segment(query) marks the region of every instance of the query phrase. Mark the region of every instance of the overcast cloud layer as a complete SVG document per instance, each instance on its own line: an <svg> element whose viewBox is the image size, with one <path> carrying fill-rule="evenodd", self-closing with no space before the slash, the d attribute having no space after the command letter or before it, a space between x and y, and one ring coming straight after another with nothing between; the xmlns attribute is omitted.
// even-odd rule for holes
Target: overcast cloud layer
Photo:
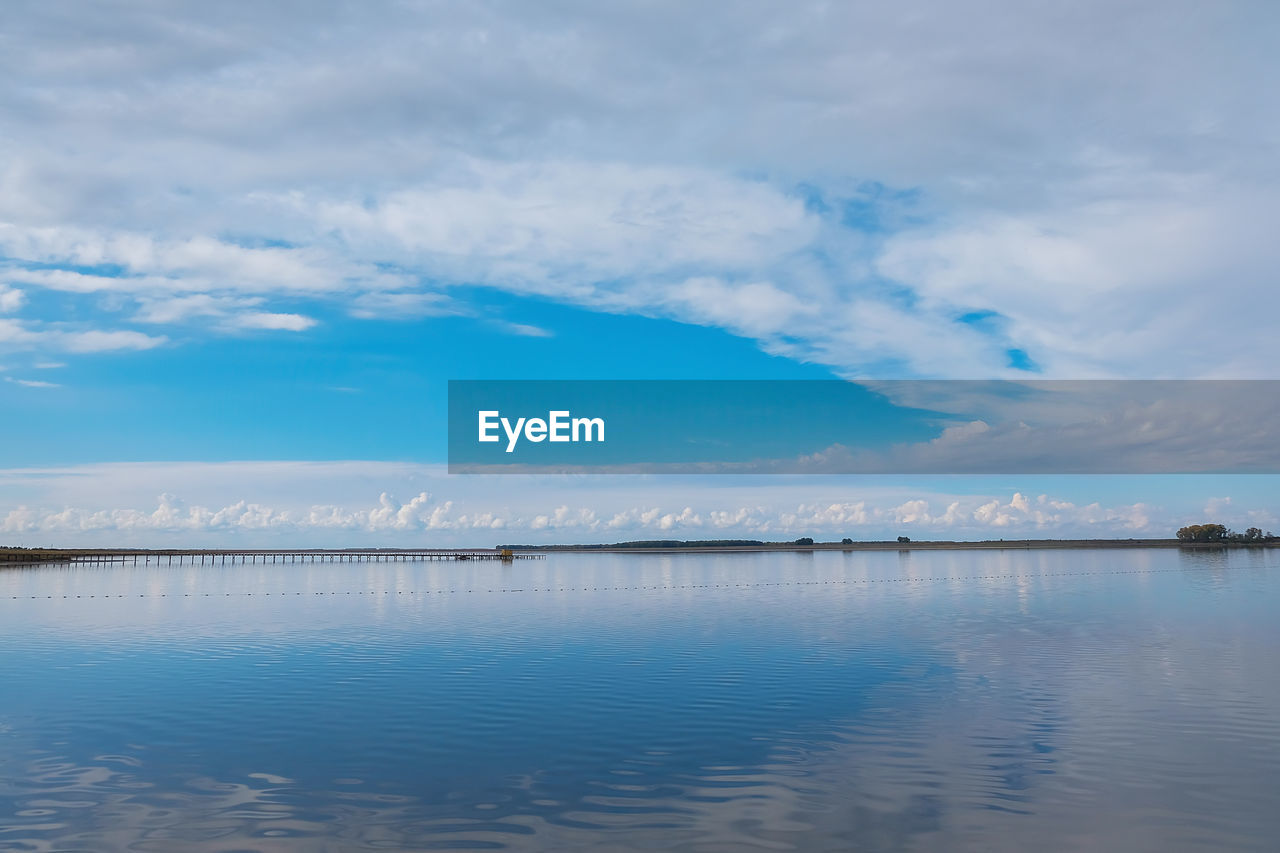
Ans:
<svg viewBox="0 0 1280 853"><path fill-rule="evenodd" d="M469 312L452 287L472 283L617 312L634 312L718 327L756 340L768 350L826 364L845 376L1000 377L1030 366L1058 377L1276 377L1280 338L1273 334L1280 246L1271 233L1280 213L1276 4L1165 2L828 4L322 3L112 4L10 2L0 37L0 352L79 357L114 349L161 349L188 335L254 330L305 336L320 304L360 318ZM74 322L41 306L52 292L85 306Z"/></svg>

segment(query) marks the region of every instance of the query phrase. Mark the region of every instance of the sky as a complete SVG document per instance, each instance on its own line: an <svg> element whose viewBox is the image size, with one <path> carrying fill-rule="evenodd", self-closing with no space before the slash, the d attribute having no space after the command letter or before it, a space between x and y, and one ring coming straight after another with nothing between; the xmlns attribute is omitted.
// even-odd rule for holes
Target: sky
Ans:
<svg viewBox="0 0 1280 853"><path fill-rule="evenodd" d="M1280 9L1267 2L894 3L130 3L14 2L0 31L0 540L26 544L279 543L489 544L491 540L536 541L801 536L1169 535L1180 524L1210 520L1267 527L1280 513L1271 476L858 478L460 477L444 471L448 379L1277 379L1280 247L1270 223L1280 220L1280 64L1273 55Z"/></svg>

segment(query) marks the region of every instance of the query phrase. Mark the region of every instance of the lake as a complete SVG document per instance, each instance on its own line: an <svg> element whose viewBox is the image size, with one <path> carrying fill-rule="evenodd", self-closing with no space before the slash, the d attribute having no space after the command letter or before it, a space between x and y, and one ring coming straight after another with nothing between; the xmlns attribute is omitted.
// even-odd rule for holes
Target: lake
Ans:
<svg viewBox="0 0 1280 853"><path fill-rule="evenodd" d="M53 566L0 570L0 850L62 851L629 850L723 851L978 850L1274 850L1280 829L1280 551L1151 549L852 552L658 555L553 554L545 561L150 567Z"/></svg>

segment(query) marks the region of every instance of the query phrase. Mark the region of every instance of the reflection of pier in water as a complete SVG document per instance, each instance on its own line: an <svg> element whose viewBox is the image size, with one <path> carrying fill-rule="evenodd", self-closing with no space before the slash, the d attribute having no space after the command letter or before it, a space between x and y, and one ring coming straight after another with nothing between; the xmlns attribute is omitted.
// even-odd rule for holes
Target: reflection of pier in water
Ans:
<svg viewBox="0 0 1280 853"><path fill-rule="evenodd" d="M122 549L102 550L0 549L0 565L27 565L54 562L84 564L177 565L208 565L318 563L418 562L425 561L496 560L507 562L519 559L543 559L546 554L514 552L509 550L403 550L399 549L337 550L312 549L300 550L274 550L252 549L222 550L186 549L178 550L132 550Z"/></svg>

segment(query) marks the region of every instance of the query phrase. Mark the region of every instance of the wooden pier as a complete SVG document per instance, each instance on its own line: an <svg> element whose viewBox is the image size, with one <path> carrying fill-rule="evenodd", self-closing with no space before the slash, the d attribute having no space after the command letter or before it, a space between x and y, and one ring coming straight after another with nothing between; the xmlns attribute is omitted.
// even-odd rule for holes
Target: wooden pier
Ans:
<svg viewBox="0 0 1280 853"><path fill-rule="evenodd" d="M492 549L467 550L349 549L264 550L260 549L220 550L193 549L171 550L91 549L30 549L0 548L0 565L30 565L51 563L157 565L222 565L253 564L272 565L306 563L346 563L493 560L507 562L519 559L544 559L545 554Z"/></svg>

